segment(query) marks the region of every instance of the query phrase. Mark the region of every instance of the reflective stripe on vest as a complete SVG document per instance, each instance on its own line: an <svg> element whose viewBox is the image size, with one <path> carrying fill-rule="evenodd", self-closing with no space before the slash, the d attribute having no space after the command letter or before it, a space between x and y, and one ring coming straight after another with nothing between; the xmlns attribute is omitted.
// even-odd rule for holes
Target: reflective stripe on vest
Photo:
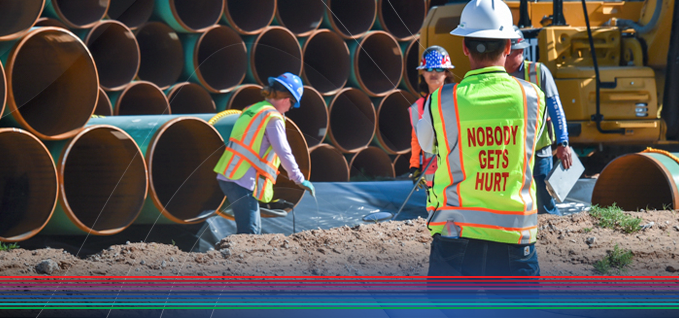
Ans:
<svg viewBox="0 0 679 318"><path fill-rule="evenodd" d="M541 75L540 77L541 69L540 71L541 65L541 63L535 63L528 61L524 61L524 77L523 79L530 82L535 84L539 87L541 88L541 82L540 84Z"/></svg>
<svg viewBox="0 0 679 318"><path fill-rule="evenodd" d="M515 168L521 172L521 176L496 172L486 174L491 181L491 189L500 191L501 181L504 174L504 186L509 181L515 187L508 187L512 192L490 198L472 190L478 185L477 177L483 170L468 179L466 174L477 172L473 167L480 162L469 162L470 167L465 168L463 152L466 145L461 137L463 128L470 129L467 125L475 123L466 118L461 121L457 95L458 85L447 85L436 91L432 96L431 109L435 119L433 124L437 135L439 156L445 159L436 174L433 192L438 199L427 207L430 211L428 226L432 235L442 232L447 222L452 221L456 226L460 237L480 239L513 244L526 244L535 242L537 231L537 211L534 206L534 187L531 169L539 125L541 121L539 94L536 87L524 81L515 79L522 92L523 109L516 108L524 114L522 122L514 131L522 130L525 139L519 141L523 143L510 149L509 142L503 144L502 154L506 151L521 152L523 157ZM467 200L475 202L487 202L492 199L496 205L513 207L517 209L499 210L476 206L464 206ZM502 129L497 126L493 132L502 135ZM488 192L488 180L483 181ZM505 136L496 140L506 140ZM469 108L474 105L464 105Z"/></svg>
<svg viewBox="0 0 679 318"><path fill-rule="evenodd" d="M542 90L541 81L541 71L542 63L528 61L524 61L524 80L528 81L537 85ZM543 132L539 133L539 138L537 144L537 149L539 150L546 147L552 145L556 140L556 138L553 127L543 127ZM554 125L546 114L547 124L550 125Z"/></svg>
<svg viewBox="0 0 679 318"><path fill-rule="evenodd" d="M412 126L414 129L417 125L417 123L421 118L424 111L424 105L425 103L423 99L419 99L409 107L410 117ZM428 186L431 186L433 181L434 175L431 171L435 171L436 167L436 163L434 162L427 171L422 171L425 173L424 178ZM422 157L420 165L422 169L428 164L430 160L436 156L422 151Z"/></svg>

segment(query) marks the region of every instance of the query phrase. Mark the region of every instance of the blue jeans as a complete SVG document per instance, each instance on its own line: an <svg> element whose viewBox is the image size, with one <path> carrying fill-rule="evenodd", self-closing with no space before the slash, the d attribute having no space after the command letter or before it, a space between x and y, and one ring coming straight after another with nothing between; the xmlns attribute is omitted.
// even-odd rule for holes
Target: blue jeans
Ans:
<svg viewBox="0 0 679 318"><path fill-rule="evenodd" d="M217 179L221 189L227 198L233 211L237 227L237 234L245 233L246 234L261 234L261 220L258 200L253 197L253 191L244 188L235 183Z"/></svg>
<svg viewBox="0 0 679 318"><path fill-rule="evenodd" d="M534 179L536 183L536 190L537 194L536 201L538 209L538 214L543 214L547 213L557 215L562 215L560 211L556 208L555 201L547 190L545 180L553 166L552 157L540 157L536 156L535 164L533 169Z"/></svg>
<svg viewBox="0 0 679 318"><path fill-rule="evenodd" d="M537 254L534 244L523 245L502 243L482 240L461 238L456 239L446 238L436 234L431 245L428 276L540 276L540 271Z"/></svg>

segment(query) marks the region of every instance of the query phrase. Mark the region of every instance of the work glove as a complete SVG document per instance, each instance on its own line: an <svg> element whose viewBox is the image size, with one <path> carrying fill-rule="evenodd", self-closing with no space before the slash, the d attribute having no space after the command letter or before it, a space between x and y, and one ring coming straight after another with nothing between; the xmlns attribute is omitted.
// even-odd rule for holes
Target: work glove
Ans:
<svg viewBox="0 0 679 318"><path fill-rule="evenodd" d="M300 187L310 192L310 193L314 198L315 196L315 189L311 182L307 180L305 180L299 184L297 185Z"/></svg>
<svg viewBox="0 0 679 318"><path fill-rule="evenodd" d="M414 168L414 167L410 169L410 174L409 176L413 182L414 187L416 185L418 189L425 189L426 185L426 180L423 179L425 178L420 178L422 175L422 171L418 168Z"/></svg>

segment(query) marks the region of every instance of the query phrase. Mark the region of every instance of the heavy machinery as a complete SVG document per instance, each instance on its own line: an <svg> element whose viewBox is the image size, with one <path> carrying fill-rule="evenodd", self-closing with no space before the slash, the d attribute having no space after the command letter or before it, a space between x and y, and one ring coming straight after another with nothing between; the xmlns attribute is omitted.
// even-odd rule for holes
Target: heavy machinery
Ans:
<svg viewBox="0 0 679 318"><path fill-rule="evenodd" d="M649 146L677 151L679 135L679 13L673 0L617 1L566 1L530 2L526 0L505 0L513 14L515 24L521 27L531 46L525 53L528 59L544 63L551 71L555 79L568 123L570 142L581 156L597 158L589 160L595 169L603 168L602 164L623 153L637 151ZM420 40L420 52L430 45L441 45L450 53L458 82L469 69L469 62L462 52L462 38L448 35L458 24L460 15L467 1L449 1L448 3L431 9L423 25ZM588 158L583 158L587 167ZM591 51L596 53L593 59Z"/></svg>

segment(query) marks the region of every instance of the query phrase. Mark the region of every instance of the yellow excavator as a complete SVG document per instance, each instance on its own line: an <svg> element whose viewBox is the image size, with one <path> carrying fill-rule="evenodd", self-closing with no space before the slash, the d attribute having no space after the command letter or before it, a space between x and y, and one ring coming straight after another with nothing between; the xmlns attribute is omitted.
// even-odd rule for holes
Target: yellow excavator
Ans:
<svg viewBox="0 0 679 318"><path fill-rule="evenodd" d="M525 52L527 59L541 62L549 68L555 79L568 123L570 142L581 156L586 167L596 170L618 155L641 150L648 146L676 151L679 147L679 40L679 12L675 8L675 0L615 1L557 0L552 1L504 0L512 10L515 24L520 27L531 45ZM462 53L462 39L449 34L459 23L460 15L467 1L449 1L442 5L432 7L422 27L420 39L420 51L431 45L440 45L450 53L457 81L469 70L468 60Z"/></svg>

